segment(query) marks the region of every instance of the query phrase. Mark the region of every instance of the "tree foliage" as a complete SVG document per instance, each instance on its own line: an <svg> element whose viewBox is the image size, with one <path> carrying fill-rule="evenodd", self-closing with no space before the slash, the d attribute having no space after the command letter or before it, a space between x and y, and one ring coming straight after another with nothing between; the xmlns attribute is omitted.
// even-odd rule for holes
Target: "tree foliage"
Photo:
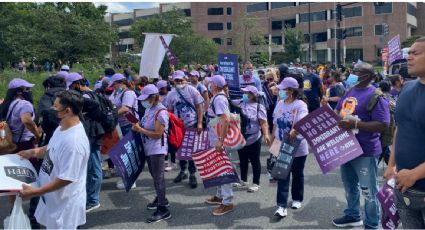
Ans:
<svg viewBox="0 0 425 230"><path fill-rule="evenodd" d="M68 2L62 3L0 3L0 46L0 62L14 62L22 60L20 59L31 60L34 58L40 63L47 61L57 62L58 61L71 63L88 61L103 59L105 54L109 52L109 47L111 43L117 40L117 33L104 21L104 17L107 7L102 5L98 7L91 3L87 2L80 2L76 3Z"/></svg>
<svg viewBox="0 0 425 230"><path fill-rule="evenodd" d="M283 32L285 40L284 46L285 52L286 62L296 62L297 58L300 58L305 49L302 45L304 42L304 37L303 33L299 30L294 28L284 27Z"/></svg>
<svg viewBox="0 0 425 230"><path fill-rule="evenodd" d="M412 46L416 39L421 38L419 37L423 37L420 35L416 35L406 38L403 42L402 40L401 47L403 48L407 48L411 46Z"/></svg>
<svg viewBox="0 0 425 230"><path fill-rule="evenodd" d="M140 50L142 49L145 37L144 33L157 33L174 34L176 35L171 42L170 47L177 57L178 58L180 67L184 65L203 63L215 63L217 58L217 45L210 39L208 39L196 34L192 29L192 22L190 18L185 16L181 10L174 9L174 10L156 15L150 18L136 21L132 26L130 32L130 36L135 39L136 50ZM160 71L164 77L169 71L167 58L165 58Z"/></svg>

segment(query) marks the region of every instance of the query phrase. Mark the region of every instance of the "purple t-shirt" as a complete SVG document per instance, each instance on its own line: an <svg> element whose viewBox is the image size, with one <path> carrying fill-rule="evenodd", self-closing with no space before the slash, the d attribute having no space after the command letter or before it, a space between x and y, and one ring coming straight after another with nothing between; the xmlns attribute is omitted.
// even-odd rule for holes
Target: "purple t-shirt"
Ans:
<svg viewBox="0 0 425 230"><path fill-rule="evenodd" d="M296 100L289 104L286 104L283 100L279 100L274 110L273 115L273 124L276 125L275 133L275 137L281 141L285 132L289 133L294 124L303 118L308 115L308 109L306 103L301 100ZM299 157L308 155L308 145L306 140L300 134L296 137L301 140L301 142L296 154L295 153L295 157Z"/></svg>
<svg viewBox="0 0 425 230"><path fill-rule="evenodd" d="M389 94L395 98L397 98L399 94L399 90L398 92L395 88L392 88L389 93L391 93Z"/></svg>
<svg viewBox="0 0 425 230"><path fill-rule="evenodd" d="M197 123L197 119L196 105L201 104L205 101L196 88L190 85L186 85L183 89L179 89L173 88L171 92L168 94L167 99L168 109L174 111L174 114L184 122L186 128L194 127ZM183 100L182 95L186 101L190 103L190 105ZM178 89L182 96L177 92Z"/></svg>
<svg viewBox="0 0 425 230"><path fill-rule="evenodd" d="M261 134L260 121L261 120L267 121L267 114L264 105L260 104L258 108L258 103L246 103L244 102L240 104L242 111L248 118L248 123L246 129L246 145L250 145L254 143L260 139L261 138Z"/></svg>
<svg viewBox="0 0 425 230"><path fill-rule="evenodd" d="M376 88L373 86L369 86L369 87L361 89L354 87L343 96L338 103L336 110L341 111L344 101L350 102L353 107L354 105L354 111L352 115L356 115L364 122L376 121L388 124L390 123L390 117L389 106L388 102L384 97L380 97L377 104L371 112L372 113L367 112L367 106ZM364 153L362 156L376 156L381 154L382 150L380 140L380 133L376 132L368 132L360 130L356 137L360 144L362 148Z"/></svg>
<svg viewBox="0 0 425 230"><path fill-rule="evenodd" d="M167 95L161 95L160 94L159 99L161 103L162 104L167 108L168 108L167 99Z"/></svg>
<svg viewBox="0 0 425 230"><path fill-rule="evenodd" d="M199 81L197 85L193 85L193 87L195 87L198 91L198 92L202 94L206 91L207 91L207 89L203 83L202 85Z"/></svg>
<svg viewBox="0 0 425 230"><path fill-rule="evenodd" d="M128 90L119 93L115 91L111 94L109 98L114 105L119 109L123 106L127 106L134 115L138 118L139 118L137 113L138 109L137 97L134 91L130 90ZM131 124L126 118L124 115L120 115L118 120L121 127L126 126Z"/></svg>
<svg viewBox="0 0 425 230"><path fill-rule="evenodd" d="M224 114L230 114L229 106L227 98L222 93L216 95L212 98L208 108L208 114L209 120L213 119L218 116ZM218 139L215 132L214 131L211 127L208 127L208 137L209 139L210 147L214 147ZM213 108L212 103L214 103L214 111Z"/></svg>
<svg viewBox="0 0 425 230"><path fill-rule="evenodd" d="M13 139L15 143L27 141L34 137L34 134L24 127L24 125L21 120L21 118L22 114L26 113L30 113L32 116L33 121L34 119L34 108L32 104L28 101L20 99L16 99L10 104L9 109L7 116L11 113L9 120L7 121L10 127L12 133ZM22 132L22 137L20 138L21 134Z"/></svg>
<svg viewBox="0 0 425 230"><path fill-rule="evenodd" d="M168 152L167 136L169 124L169 117L168 112L165 107L160 103L155 106L145 110L145 114L141 120L141 127L145 128L146 130L153 131L155 130L155 116L157 115L157 119L161 124L165 126L164 134L162 138L157 139L153 139L145 135L141 134L145 153L146 156L156 155L161 154L166 155ZM161 109L166 109L162 111L157 114L157 112Z"/></svg>

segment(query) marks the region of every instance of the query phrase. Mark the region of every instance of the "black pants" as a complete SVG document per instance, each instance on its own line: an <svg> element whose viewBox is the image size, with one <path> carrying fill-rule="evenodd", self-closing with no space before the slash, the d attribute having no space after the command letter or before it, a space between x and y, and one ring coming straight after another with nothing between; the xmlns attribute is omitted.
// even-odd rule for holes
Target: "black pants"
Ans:
<svg viewBox="0 0 425 230"><path fill-rule="evenodd" d="M278 180L277 199L277 205L284 208L287 208L287 204L289 193L289 188L290 176L292 173L292 185L291 190L292 200L303 202L304 186L304 172L303 172L307 156L303 156L301 157L295 157L292 165L290 173L286 180Z"/></svg>
<svg viewBox="0 0 425 230"><path fill-rule="evenodd" d="M270 107L267 111L267 120L269 128L269 132L273 135L272 131L273 129L273 114L276 104L272 104L274 105L270 105Z"/></svg>
<svg viewBox="0 0 425 230"><path fill-rule="evenodd" d="M188 168L189 173L192 174L196 173L196 167L193 161L191 160L188 161L184 160L179 160L179 161L181 172L185 172ZM187 166L188 164L189 166L189 167Z"/></svg>
<svg viewBox="0 0 425 230"><path fill-rule="evenodd" d="M177 150L173 149L170 145L168 149L169 151L169 152L165 157L165 161L168 161L169 156L170 157L171 163L176 163L176 154Z"/></svg>
<svg viewBox="0 0 425 230"><path fill-rule="evenodd" d="M253 183L258 185L260 184L261 166L260 158L261 148L261 137L260 139L253 143L253 144L246 146L238 151L239 158L240 160L241 180L247 182L247 176L248 172L249 162L251 162L253 174Z"/></svg>
<svg viewBox="0 0 425 230"><path fill-rule="evenodd" d="M164 175L164 165L165 155L153 155L147 157L147 160L149 171L153 179L155 191L156 191L156 196L158 200L158 204L161 205L165 205L166 203L166 191Z"/></svg>

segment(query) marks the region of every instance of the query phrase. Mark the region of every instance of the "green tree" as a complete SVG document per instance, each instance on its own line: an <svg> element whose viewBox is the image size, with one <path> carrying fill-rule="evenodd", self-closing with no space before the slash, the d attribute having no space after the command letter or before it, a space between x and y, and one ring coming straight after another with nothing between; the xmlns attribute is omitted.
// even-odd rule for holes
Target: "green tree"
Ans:
<svg viewBox="0 0 425 230"><path fill-rule="evenodd" d="M109 52L109 45L113 42L117 40L117 33L105 22L103 17L106 13L106 6L95 7L93 3L82 3L0 3L0 34L1 38L0 45L0 61L5 62L19 61L21 58L28 59L36 58L39 64L47 60L67 62L71 63L98 60L102 60L107 52Z"/></svg>
<svg viewBox="0 0 425 230"><path fill-rule="evenodd" d="M234 40L234 49L231 51L238 54L243 62L251 61L251 53L255 53L263 51L266 47L264 46L269 43L264 37L264 32L258 26L256 17L246 14L238 20L235 25L233 34Z"/></svg>
<svg viewBox="0 0 425 230"><path fill-rule="evenodd" d="M420 35L416 35L406 38L403 42L402 40L401 47L403 48L407 48L411 46L412 46L412 45L415 41L417 39L423 36Z"/></svg>
<svg viewBox="0 0 425 230"><path fill-rule="evenodd" d="M286 61L287 62L291 61L294 62L299 58L300 58L305 49L302 45L304 42L304 37L303 33L299 30L294 28L285 27L283 30L285 41L284 45Z"/></svg>

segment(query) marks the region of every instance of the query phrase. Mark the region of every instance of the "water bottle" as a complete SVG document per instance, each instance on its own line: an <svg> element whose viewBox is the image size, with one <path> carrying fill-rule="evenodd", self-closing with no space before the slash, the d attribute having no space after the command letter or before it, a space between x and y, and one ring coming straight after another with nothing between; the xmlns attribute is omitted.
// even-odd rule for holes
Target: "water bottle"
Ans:
<svg viewBox="0 0 425 230"><path fill-rule="evenodd" d="M2 122L1 124L0 122L0 139L5 139L6 135L6 133L5 129L6 123Z"/></svg>

